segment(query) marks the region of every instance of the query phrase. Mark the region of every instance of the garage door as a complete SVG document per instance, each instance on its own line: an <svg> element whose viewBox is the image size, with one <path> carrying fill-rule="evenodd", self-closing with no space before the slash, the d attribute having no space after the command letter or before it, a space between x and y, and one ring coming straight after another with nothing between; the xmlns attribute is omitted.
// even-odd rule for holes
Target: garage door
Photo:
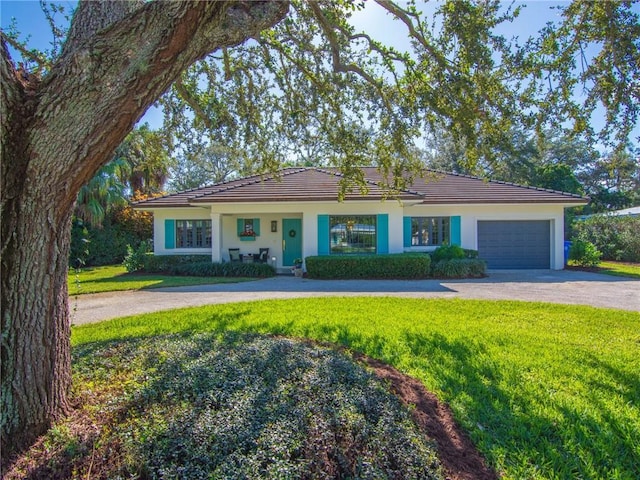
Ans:
<svg viewBox="0 0 640 480"><path fill-rule="evenodd" d="M479 257L487 261L489 269L550 269L550 221L478 221L478 247Z"/></svg>

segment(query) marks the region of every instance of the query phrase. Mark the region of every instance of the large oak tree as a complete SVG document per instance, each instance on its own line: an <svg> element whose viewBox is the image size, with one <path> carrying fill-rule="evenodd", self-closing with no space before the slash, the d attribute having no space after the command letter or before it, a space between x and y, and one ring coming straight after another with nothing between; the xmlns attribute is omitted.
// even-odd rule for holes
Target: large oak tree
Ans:
<svg viewBox="0 0 640 480"><path fill-rule="evenodd" d="M357 181L359 165L373 158L388 177L390 190L402 183L404 171L417 167L412 144L428 124L444 125L456 139L464 138L465 154L471 163L481 158L490 161L515 124L543 130L546 123L568 125L571 130L592 134L587 119L598 103L604 103L615 138L627 138L638 116L638 23L629 2L598 4L577 1L565 10L563 21L520 47L495 33L498 26L519 12L506 10L498 1L481 2L445 1L437 7L438 21L422 14L413 2L401 7L388 0L373 1L397 21L399 35L409 37L410 51L399 51L376 40L370 32L357 32L347 19L363 5L350 0L314 2L286 2L233 1L223 2L187 1L80 1L62 49L42 75L15 66L6 43L16 40L3 33L0 45L1 184L2 320L2 455L26 445L69 409L70 355L66 278L71 214L80 188L104 165L146 109L174 84L164 103L167 108L190 109L194 128L202 128L214 145L227 140L236 152L244 151L264 169L272 169L301 144L321 152ZM589 67L576 76L574 67L582 48L591 42L600 46L600 54L585 60ZM579 106L570 93L583 86L588 94ZM215 56L193 67L195 77L181 74L213 51ZM191 128L182 129L188 143Z"/></svg>
<svg viewBox="0 0 640 480"><path fill-rule="evenodd" d="M67 301L66 273L68 264L70 219L78 191L112 155L116 148L147 109L189 65L214 50L238 44L281 20L289 10L287 2L116 2L83 2L79 4L61 55L55 60L49 73L42 78L16 69L10 59L5 41L0 44L2 171L2 451L4 456L13 449L23 447L69 409L67 396L70 388L70 322Z"/></svg>

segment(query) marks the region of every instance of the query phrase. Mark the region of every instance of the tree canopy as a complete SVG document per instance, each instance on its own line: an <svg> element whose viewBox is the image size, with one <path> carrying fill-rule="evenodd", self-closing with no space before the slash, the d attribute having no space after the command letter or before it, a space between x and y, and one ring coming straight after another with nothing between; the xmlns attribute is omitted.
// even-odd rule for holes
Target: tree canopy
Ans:
<svg viewBox="0 0 640 480"><path fill-rule="evenodd" d="M372 163L381 167L391 192L423 168L415 144L429 126L442 125L462 147L466 164L496 164L520 127L542 133L550 126L595 139L621 151L637 122L639 104L640 26L633 2L572 2L561 9L561 19L524 44L501 35L497 27L521 14L521 7L511 8L496 0L478 2L447 0L423 14L424 4L373 0L365 8L379 8L395 20L395 29L410 40L407 52L382 43L375 32L357 30L349 20L366 5L359 0L275 2L152 1L80 1L68 28L59 29L50 55L30 51L11 29L2 32L0 47L1 230L2 284L2 456L25 445L70 408L67 398L70 386L69 323L66 278L70 221L79 190L104 166L144 112L158 100L165 107L166 126L174 135L174 147L186 155L207 153L222 146L242 161L241 167L264 172L289 162L320 161L339 166L345 175L345 188L356 188L361 176L358 166ZM596 132L589 121L601 105L607 124ZM14 63L9 44L22 54L22 64ZM52 24L59 10L49 7Z"/></svg>

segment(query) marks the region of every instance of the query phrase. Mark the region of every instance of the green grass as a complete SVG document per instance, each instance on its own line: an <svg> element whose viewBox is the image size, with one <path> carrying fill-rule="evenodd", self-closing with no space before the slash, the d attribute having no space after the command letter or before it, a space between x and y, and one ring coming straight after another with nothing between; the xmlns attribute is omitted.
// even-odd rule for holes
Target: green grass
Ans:
<svg viewBox="0 0 640 480"><path fill-rule="evenodd" d="M113 291L136 290L155 288L224 283L234 283L253 280L248 278L224 277L206 277L174 276L155 274L127 273L123 265L105 266L84 268L77 272L73 269L69 269L68 280L69 295L109 292Z"/></svg>
<svg viewBox="0 0 640 480"><path fill-rule="evenodd" d="M615 276L621 276L635 278L640 278L640 264L617 262L604 261L599 264L598 269L599 273L602 273Z"/></svg>
<svg viewBox="0 0 640 480"><path fill-rule="evenodd" d="M431 300L385 298L315 298L233 304L186 309L126 318L72 328L72 343L76 348L87 343L147 337L170 333L235 331L253 333L267 333L333 342L382 360L419 379L452 407L455 415L492 466L506 478L634 478L640 458L640 314L632 312L538 303L435 299Z"/></svg>

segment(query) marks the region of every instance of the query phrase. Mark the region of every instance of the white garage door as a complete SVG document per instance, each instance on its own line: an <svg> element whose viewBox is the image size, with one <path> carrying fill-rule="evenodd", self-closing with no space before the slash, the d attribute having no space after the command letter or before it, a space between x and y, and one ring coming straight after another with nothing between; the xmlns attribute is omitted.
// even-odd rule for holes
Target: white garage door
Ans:
<svg viewBox="0 0 640 480"><path fill-rule="evenodd" d="M478 250L480 258L486 260L489 269L550 269L550 221L478 221Z"/></svg>

